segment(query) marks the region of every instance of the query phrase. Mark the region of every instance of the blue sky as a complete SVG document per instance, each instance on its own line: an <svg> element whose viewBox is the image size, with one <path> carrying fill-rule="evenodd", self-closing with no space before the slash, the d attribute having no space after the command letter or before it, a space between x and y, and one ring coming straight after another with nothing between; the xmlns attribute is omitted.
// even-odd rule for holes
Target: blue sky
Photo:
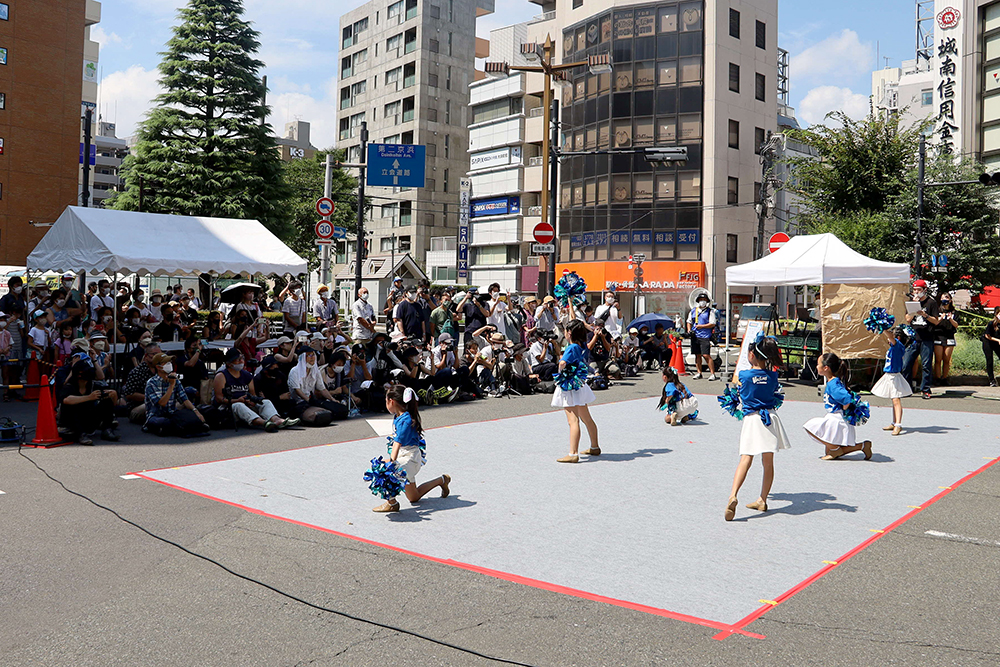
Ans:
<svg viewBox="0 0 1000 667"><path fill-rule="evenodd" d="M879 56L888 57L890 67L913 57L915 45L914 0L843 0L818 4L804 0L779 0L779 44L791 53L791 101L804 125L821 121L826 112L841 108L854 117L867 113L871 70L887 62ZM261 33L260 59L266 63L272 109L271 123L280 130L286 121L300 119L313 123L313 143L321 148L335 143L336 79L339 16L363 0L245 0L246 15ZM118 123L118 136L130 136L158 91L156 67L179 9L187 0L102 0L102 22L92 30L92 38L101 43L100 74L102 82L99 102L104 119ZM525 20L539 13L539 6L524 0L496 0L497 12L480 20L479 35L487 36L490 29Z"/></svg>

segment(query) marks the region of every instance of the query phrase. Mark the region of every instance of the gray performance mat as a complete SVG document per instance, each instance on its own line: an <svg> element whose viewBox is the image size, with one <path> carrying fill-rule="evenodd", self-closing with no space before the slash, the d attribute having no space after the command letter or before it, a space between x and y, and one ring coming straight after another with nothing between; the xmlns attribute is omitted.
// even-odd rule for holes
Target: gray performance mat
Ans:
<svg viewBox="0 0 1000 667"><path fill-rule="evenodd" d="M443 500L436 489L414 507L401 497L402 512L383 516L370 510L382 501L371 495L361 477L372 457L386 454L382 437L141 473L142 477L258 512L502 578L724 629L741 626L740 620L796 586L919 506L1000 454L1000 416L906 409L904 435L892 438L880 428L892 420L889 408L872 408L872 421L858 429L858 438L873 440L875 456L866 463L859 452L833 462L819 461L822 450L800 427L809 418L823 414L820 404L786 401L779 413L794 446L775 455L775 480L766 514L742 506L758 497L762 467L756 459L742 490L736 522L724 522L723 513L737 463L740 422L721 411L714 396L700 396L701 420L685 426L669 427L651 399L600 405L591 409L601 431L602 456L571 465L554 462L568 451L568 428L562 411L433 429L426 432L428 462L417 478L418 483L446 472L452 476L452 496Z"/></svg>

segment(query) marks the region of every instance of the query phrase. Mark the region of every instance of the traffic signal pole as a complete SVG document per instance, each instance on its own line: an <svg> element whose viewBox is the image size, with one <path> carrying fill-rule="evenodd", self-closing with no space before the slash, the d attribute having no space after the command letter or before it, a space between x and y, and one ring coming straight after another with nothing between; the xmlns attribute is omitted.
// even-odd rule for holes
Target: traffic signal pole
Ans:
<svg viewBox="0 0 1000 667"><path fill-rule="evenodd" d="M352 299L356 297L358 291L362 285L362 268L365 255L364 205L365 201L366 160L368 136L367 122L362 120L360 128L361 152L360 159L358 193L355 268L355 284Z"/></svg>

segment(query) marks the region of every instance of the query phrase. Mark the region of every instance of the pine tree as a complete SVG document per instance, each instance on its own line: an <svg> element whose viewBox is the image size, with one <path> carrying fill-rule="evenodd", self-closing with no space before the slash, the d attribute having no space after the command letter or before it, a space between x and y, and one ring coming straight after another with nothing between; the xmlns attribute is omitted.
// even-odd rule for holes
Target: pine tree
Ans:
<svg viewBox="0 0 1000 667"><path fill-rule="evenodd" d="M264 120L269 110L263 103L265 92L259 73L264 64L254 57L259 48L258 34L243 17L243 0L192 0L179 12L180 24L175 27L159 68L164 93L156 98L157 105L141 124L138 142L122 169L127 188L112 200L113 208L188 215L256 219L282 237L289 229L283 203L289 193L282 179L282 167L270 126Z"/></svg>

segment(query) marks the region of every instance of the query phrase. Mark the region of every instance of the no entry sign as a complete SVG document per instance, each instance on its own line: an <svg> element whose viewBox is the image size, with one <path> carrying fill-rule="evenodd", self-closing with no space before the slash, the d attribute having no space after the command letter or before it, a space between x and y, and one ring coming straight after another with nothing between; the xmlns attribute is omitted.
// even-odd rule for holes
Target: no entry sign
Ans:
<svg viewBox="0 0 1000 667"><path fill-rule="evenodd" d="M785 245L791 238L784 232L777 232L770 237L768 247L771 254Z"/></svg>
<svg viewBox="0 0 1000 667"><path fill-rule="evenodd" d="M535 241L540 244L547 244L553 241L555 233L553 226L550 223L544 222L536 224L533 230L533 236Z"/></svg>

